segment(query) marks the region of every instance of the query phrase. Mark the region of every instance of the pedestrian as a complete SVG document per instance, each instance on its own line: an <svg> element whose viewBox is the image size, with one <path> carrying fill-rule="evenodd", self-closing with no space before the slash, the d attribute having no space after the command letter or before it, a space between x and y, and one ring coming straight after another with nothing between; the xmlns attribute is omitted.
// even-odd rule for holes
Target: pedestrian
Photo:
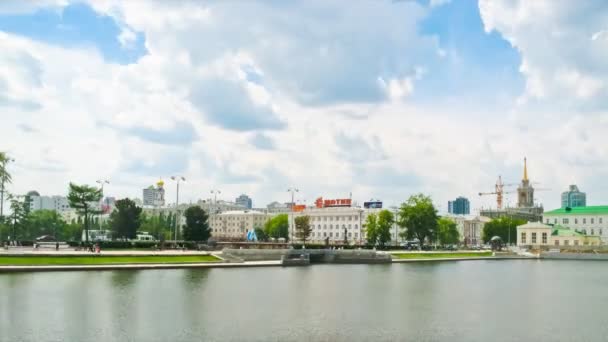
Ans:
<svg viewBox="0 0 608 342"><path fill-rule="evenodd" d="M56 246L54 247L56 247L56 251L60 250L59 249L59 244L60 243L56 242Z"/></svg>

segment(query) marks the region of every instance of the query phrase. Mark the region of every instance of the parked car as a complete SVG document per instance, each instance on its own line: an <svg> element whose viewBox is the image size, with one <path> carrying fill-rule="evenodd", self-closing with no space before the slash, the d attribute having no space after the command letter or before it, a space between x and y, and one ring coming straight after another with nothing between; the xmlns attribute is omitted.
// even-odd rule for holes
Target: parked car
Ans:
<svg viewBox="0 0 608 342"><path fill-rule="evenodd" d="M56 240L54 236L50 235L44 235L37 238L36 237L36 242L56 242Z"/></svg>
<svg viewBox="0 0 608 342"><path fill-rule="evenodd" d="M404 249L409 250L417 250L419 249L419 245L418 242L414 241L407 241L401 244L401 245Z"/></svg>

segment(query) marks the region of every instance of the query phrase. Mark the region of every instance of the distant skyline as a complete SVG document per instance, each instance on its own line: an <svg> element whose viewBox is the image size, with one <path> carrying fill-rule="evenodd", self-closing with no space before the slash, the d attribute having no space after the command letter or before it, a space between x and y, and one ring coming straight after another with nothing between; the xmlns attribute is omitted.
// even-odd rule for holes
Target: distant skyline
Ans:
<svg viewBox="0 0 608 342"><path fill-rule="evenodd" d="M290 202L289 186L301 189L296 198L312 202L316 197L339 198L352 197L361 202L374 198L393 206L420 192L430 195L443 213L449 201L461 195L471 200L471 212L496 205L492 196L479 197L477 193L492 191L499 174L505 183L520 183L525 156L533 186L550 190L536 192L534 197L548 209L560 208L560 195L573 183L587 194L587 205L608 204L607 96L608 62L608 4L604 1L501 0L339 1L162 1L10 0L0 2L0 148L17 160L9 168L15 181L7 189L20 194L35 189L43 195L66 195L69 181L94 185L97 179L111 180L105 191L108 196L141 198L142 189L164 178L167 202L175 201L175 184L168 178L178 174L188 179L180 188L180 203L213 197L209 190L220 189L222 199L230 200L247 193L259 207L273 201ZM506 204L515 205L516 196L506 194Z"/></svg>

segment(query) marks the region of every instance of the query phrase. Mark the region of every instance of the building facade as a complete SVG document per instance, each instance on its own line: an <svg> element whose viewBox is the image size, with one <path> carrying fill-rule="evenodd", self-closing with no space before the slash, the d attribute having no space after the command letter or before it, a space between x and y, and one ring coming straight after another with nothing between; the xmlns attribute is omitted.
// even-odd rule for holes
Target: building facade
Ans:
<svg viewBox="0 0 608 342"><path fill-rule="evenodd" d="M143 205L146 206L157 207L161 207L165 205L165 194L164 183L161 179L156 183L156 187L152 186L152 185L144 189L143 190Z"/></svg>
<svg viewBox="0 0 608 342"><path fill-rule="evenodd" d="M562 202L561 208L565 208L584 207L586 206L586 193L582 192L578 189L577 185L570 185L568 191L562 193L561 198L561 204Z"/></svg>
<svg viewBox="0 0 608 342"><path fill-rule="evenodd" d="M605 244L608 242L608 206L588 206L584 207L567 207L545 212L543 216L543 223L553 225L560 225L590 236L599 236Z"/></svg>
<svg viewBox="0 0 608 342"><path fill-rule="evenodd" d="M482 243L483 231L484 225L492 220L487 217L483 216L469 215L447 215L443 217L450 219L455 223L458 231L460 239L460 243L464 245L481 245Z"/></svg>
<svg viewBox="0 0 608 342"><path fill-rule="evenodd" d="M29 195L30 201L30 211L45 210L51 210L55 211L59 213L70 210L69 203L67 197L61 196L43 196Z"/></svg>
<svg viewBox="0 0 608 342"><path fill-rule="evenodd" d="M241 194L240 196L235 199L235 203L247 209L252 209L252 199L248 196L244 194Z"/></svg>
<svg viewBox="0 0 608 342"><path fill-rule="evenodd" d="M521 247L529 247L534 248L545 247L558 248L574 246L596 246L601 244L601 240L599 236L595 236L587 235L581 232L558 225L554 226L538 222L532 222L517 227L517 245Z"/></svg>
<svg viewBox="0 0 608 342"><path fill-rule="evenodd" d="M212 237L221 240L245 240L248 232L258 228L263 228L265 223L269 219L269 215L258 211L248 210L236 210L232 211L226 211L218 214L210 215L209 220Z"/></svg>
<svg viewBox="0 0 608 342"><path fill-rule="evenodd" d="M453 201L448 201L448 211L450 214L459 215L469 215L470 213L470 201L466 198L461 196L457 198Z"/></svg>

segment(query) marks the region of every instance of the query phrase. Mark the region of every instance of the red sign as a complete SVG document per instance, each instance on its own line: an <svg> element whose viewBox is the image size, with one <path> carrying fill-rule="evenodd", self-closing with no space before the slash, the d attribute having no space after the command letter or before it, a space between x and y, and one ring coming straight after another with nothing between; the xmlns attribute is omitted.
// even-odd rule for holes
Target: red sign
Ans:
<svg viewBox="0 0 608 342"><path fill-rule="evenodd" d="M327 199L323 200L323 199L324 198L320 197L315 201L315 204L317 208L331 207L349 207L353 204L351 199Z"/></svg>
<svg viewBox="0 0 608 342"><path fill-rule="evenodd" d="M306 205L293 205L292 207L292 211L297 212L301 212L305 210L306 209Z"/></svg>

